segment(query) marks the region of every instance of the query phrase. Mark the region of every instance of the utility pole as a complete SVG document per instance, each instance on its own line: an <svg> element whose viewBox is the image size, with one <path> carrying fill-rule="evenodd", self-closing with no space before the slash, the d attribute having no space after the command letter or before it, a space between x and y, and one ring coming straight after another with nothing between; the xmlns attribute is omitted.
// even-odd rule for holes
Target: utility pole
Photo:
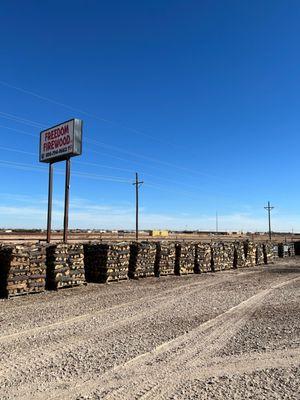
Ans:
<svg viewBox="0 0 300 400"><path fill-rule="evenodd" d="M139 181L138 174L137 172L136 174L136 178L134 183L132 184L135 186L136 194L136 241L138 241L139 235L139 187L144 183L143 181Z"/></svg>
<svg viewBox="0 0 300 400"><path fill-rule="evenodd" d="M218 234L218 213L216 210L216 234Z"/></svg>
<svg viewBox="0 0 300 400"><path fill-rule="evenodd" d="M268 211L268 215L269 229L269 239L271 242L272 237L271 224L271 212L274 208L274 207L270 205L270 201L268 201L268 205L265 207L264 208Z"/></svg>

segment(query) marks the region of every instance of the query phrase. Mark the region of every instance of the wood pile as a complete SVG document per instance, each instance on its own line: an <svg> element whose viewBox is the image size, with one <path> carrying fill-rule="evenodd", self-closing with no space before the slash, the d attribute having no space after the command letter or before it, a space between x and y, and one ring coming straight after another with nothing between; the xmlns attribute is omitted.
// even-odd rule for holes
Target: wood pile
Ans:
<svg viewBox="0 0 300 400"><path fill-rule="evenodd" d="M235 264L236 268L243 268L247 266L246 262L245 251L244 242L240 241L239 242L235 242Z"/></svg>
<svg viewBox="0 0 300 400"><path fill-rule="evenodd" d="M130 247L128 243L89 243L84 245L85 265L86 278L88 282L101 283L112 281L117 281L127 279L128 275L128 271L130 254Z"/></svg>
<svg viewBox="0 0 300 400"><path fill-rule="evenodd" d="M295 255L295 244L293 243L279 243L278 246L278 255L280 258L289 257L294 257Z"/></svg>
<svg viewBox="0 0 300 400"><path fill-rule="evenodd" d="M274 243L267 242L263 244L264 262L265 264L269 264L274 262L273 244Z"/></svg>
<svg viewBox="0 0 300 400"><path fill-rule="evenodd" d="M256 264L256 247L255 243L248 240L246 241L244 241L244 245L245 261L245 266L248 267L254 267Z"/></svg>
<svg viewBox="0 0 300 400"><path fill-rule="evenodd" d="M224 247L223 243L219 242L217 243L213 243L211 244L212 256L212 271L217 272L215 271L220 271L224 269Z"/></svg>
<svg viewBox="0 0 300 400"><path fill-rule="evenodd" d="M42 292L45 290L46 268L46 252L44 246L31 244L14 245L1 246L0 251L0 297L8 297L25 294Z"/></svg>
<svg viewBox="0 0 300 400"><path fill-rule="evenodd" d="M290 243L288 244L289 250L289 255L290 257L294 257L295 255L295 248L294 243Z"/></svg>
<svg viewBox="0 0 300 400"><path fill-rule="evenodd" d="M259 243L257 243L256 246L256 265L259 265L264 264L264 255L263 244Z"/></svg>
<svg viewBox="0 0 300 400"><path fill-rule="evenodd" d="M128 274L129 278L134 278L154 276L155 272L154 270L155 266L156 255L157 249L157 244L152 242L144 241L140 242L135 242L130 245L130 254L129 269Z"/></svg>
<svg viewBox="0 0 300 400"><path fill-rule="evenodd" d="M191 242L184 242L180 243L176 243L176 251L175 270L175 274L178 275L182 275L187 274L194 273L195 265L195 243Z"/></svg>
<svg viewBox="0 0 300 400"><path fill-rule="evenodd" d="M85 283L84 258L83 244L55 244L47 247L47 289L54 290L65 287L77 286Z"/></svg>
<svg viewBox="0 0 300 400"><path fill-rule="evenodd" d="M230 242L227 242L223 243L223 253L224 251L223 258L223 269L226 270L232 269L235 268L235 247L234 243Z"/></svg>
<svg viewBox="0 0 300 400"><path fill-rule="evenodd" d="M273 260L274 262L278 260L279 256L279 245L275 243L274 243L272 248L273 254Z"/></svg>
<svg viewBox="0 0 300 400"><path fill-rule="evenodd" d="M155 276L168 275L170 275L174 274L175 270L175 264L176 254L175 243L173 242L162 241L157 243L157 250L155 264Z"/></svg>
<svg viewBox="0 0 300 400"><path fill-rule="evenodd" d="M195 248L195 273L210 272L212 271L212 252L211 247L209 244L205 243L198 243Z"/></svg>

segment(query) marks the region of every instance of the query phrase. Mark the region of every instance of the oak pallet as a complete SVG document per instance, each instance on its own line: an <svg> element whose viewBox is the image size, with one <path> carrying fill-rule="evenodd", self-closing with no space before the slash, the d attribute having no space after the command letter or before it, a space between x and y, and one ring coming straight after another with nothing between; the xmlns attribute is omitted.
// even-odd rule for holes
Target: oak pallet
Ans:
<svg viewBox="0 0 300 400"><path fill-rule="evenodd" d="M128 274L130 254L130 245L127 243L89 243L84 245L85 263L86 278L88 282L101 283L112 281L124 280L128 278Z"/></svg>
<svg viewBox="0 0 300 400"><path fill-rule="evenodd" d="M46 252L45 247L41 245L27 244L17 245L14 244L10 245L2 245L0 248L0 297L9 297L26 294L35 293L39 293L45 291L46 270Z"/></svg>
<svg viewBox="0 0 300 400"><path fill-rule="evenodd" d="M245 241L244 242L245 263L245 266L248 267L254 267L256 264L256 246L254 242L247 240Z"/></svg>
<svg viewBox="0 0 300 400"><path fill-rule="evenodd" d="M66 287L78 286L85 283L84 258L83 244L56 244L48 246L46 250L47 258L47 276L46 285L48 290L55 290Z"/></svg>
<svg viewBox="0 0 300 400"><path fill-rule="evenodd" d="M210 245L206 243L198 243L195 248L195 273L211 272L212 270L212 250Z"/></svg>
<svg viewBox="0 0 300 400"><path fill-rule="evenodd" d="M175 274L177 275L181 275L194 273L195 267L195 243L191 242L185 242L181 243L176 243L175 248L176 257L175 260Z"/></svg>
<svg viewBox="0 0 300 400"><path fill-rule="evenodd" d="M157 243L157 248L155 264L155 276L167 275L171 275L175 273L176 248L174 247L176 246L174 242L162 241Z"/></svg>
<svg viewBox="0 0 300 400"><path fill-rule="evenodd" d="M244 242L240 241L239 242L235 242L236 261L236 268L245 268L247 265L245 253L245 247Z"/></svg>
<svg viewBox="0 0 300 400"><path fill-rule="evenodd" d="M263 244L261 243L256 243L256 265L259 265L264 264L264 255Z"/></svg>
<svg viewBox="0 0 300 400"><path fill-rule="evenodd" d="M232 269L236 267L236 259L235 246L233 242L224 242L223 245L223 264L224 264L222 269L224 270L228 270Z"/></svg>
<svg viewBox="0 0 300 400"><path fill-rule="evenodd" d="M143 241L141 242L133 242L130 246L130 256L128 276L132 279L136 278L154 276L155 274L155 264L157 248L157 244L152 242Z"/></svg>

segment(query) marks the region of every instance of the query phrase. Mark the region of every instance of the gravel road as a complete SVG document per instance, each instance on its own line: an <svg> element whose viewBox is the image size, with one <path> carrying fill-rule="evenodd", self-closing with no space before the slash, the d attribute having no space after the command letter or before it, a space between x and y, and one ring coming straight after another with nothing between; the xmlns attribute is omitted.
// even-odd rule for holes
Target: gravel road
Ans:
<svg viewBox="0 0 300 400"><path fill-rule="evenodd" d="M85 287L76 288L0 301L0 400L23 399L38 400L159 399L299 399L300 375L300 274L300 259L294 259L267 266L209 274L152 278L102 285L90 284Z"/></svg>

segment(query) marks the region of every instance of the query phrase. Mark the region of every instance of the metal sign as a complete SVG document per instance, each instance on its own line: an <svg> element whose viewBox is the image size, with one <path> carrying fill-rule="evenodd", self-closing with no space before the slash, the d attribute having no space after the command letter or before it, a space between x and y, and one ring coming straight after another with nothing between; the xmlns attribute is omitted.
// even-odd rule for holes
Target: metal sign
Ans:
<svg viewBox="0 0 300 400"><path fill-rule="evenodd" d="M40 134L40 162L44 162L49 164L49 175L48 198L47 236L47 242L50 243L51 239L52 200L53 186L53 167L55 162L66 160L65 198L64 217L64 228L63 241L67 244L68 232L69 208L70 176L71 164L71 157L81 155L82 151L82 120L76 119L72 119L70 120L43 131Z"/></svg>
<svg viewBox="0 0 300 400"><path fill-rule="evenodd" d="M40 133L40 162L51 163L68 159L71 157L81 155L82 151L82 120L78 119L72 119L68 121L45 130Z"/></svg>

